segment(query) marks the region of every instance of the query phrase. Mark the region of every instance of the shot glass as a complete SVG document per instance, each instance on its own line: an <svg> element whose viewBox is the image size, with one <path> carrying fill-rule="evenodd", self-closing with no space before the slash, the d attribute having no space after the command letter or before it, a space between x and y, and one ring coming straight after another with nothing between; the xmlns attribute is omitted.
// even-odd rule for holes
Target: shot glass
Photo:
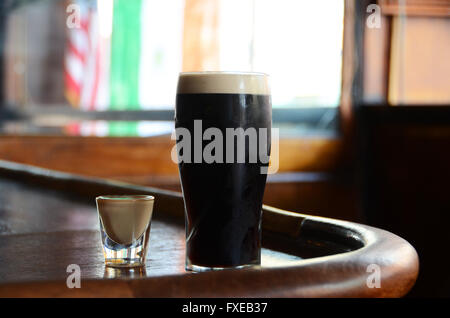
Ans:
<svg viewBox="0 0 450 318"><path fill-rule="evenodd" d="M97 209L99 217L100 230L106 266L117 267L135 267L145 265L154 201L154 197L149 195L104 195L96 198Z"/></svg>

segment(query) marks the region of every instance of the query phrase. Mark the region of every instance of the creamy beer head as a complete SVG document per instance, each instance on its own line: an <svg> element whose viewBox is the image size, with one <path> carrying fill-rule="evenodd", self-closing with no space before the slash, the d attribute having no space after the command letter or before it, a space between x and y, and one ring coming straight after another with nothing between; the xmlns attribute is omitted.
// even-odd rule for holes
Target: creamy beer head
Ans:
<svg viewBox="0 0 450 318"><path fill-rule="evenodd" d="M183 73L180 73L177 90L177 94L240 94L263 95L270 95L269 76L263 73L245 72L187 72Z"/></svg>
<svg viewBox="0 0 450 318"><path fill-rule="evenodd" d="M154 197L147 195L129 195L125 196L113 195L101 196L96 199L100 220L106 233L110 239L119 244L127 245L132 243L141 237L149 225L153 211Z"/></svg>

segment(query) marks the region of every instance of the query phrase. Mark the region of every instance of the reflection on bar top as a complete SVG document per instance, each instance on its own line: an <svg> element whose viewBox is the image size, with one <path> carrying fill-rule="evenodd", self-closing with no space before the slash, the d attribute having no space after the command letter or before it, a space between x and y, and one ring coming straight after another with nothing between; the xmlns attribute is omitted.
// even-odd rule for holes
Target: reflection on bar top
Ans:
<svg viewBox="0 0 450 318"><path fill-rule="evenodd" d="M0 134L6 135L29 136L75 136L98 137L153 137L171 134L174 128L174 121L116 121L94 120L87 120L85 121L71 121L63 123L38 122L22 121L8 121L1 123L0 130ZM280 128L280 138L338 138L339 136L336 130L324 128L318 128L313 125L302 123L275 123L272 128Z"/></svg>
<svg viewBox="0 0 450 318"><path fill-rule="evenodd" d="M174 121L115 121L93 120L87 121L73 121L59 125L50 125L34 124L27 121L12 121L3 123L1 130L1 134L12 135L49 135L76 136L109 137L150 137L170 134L174 128Z"/></svg>

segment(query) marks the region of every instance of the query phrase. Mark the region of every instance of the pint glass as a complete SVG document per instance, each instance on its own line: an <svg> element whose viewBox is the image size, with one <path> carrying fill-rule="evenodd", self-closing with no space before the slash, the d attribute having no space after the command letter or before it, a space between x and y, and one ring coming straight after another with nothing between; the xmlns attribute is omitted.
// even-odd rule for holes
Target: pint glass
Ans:
<svg viewBox="0 0 450 318"><path fill-rule="evenodd" d="M176 149L185 208L186 238L186 270L198 271L256 266L260 264L261 236L261 212L271 145L271 101L268 75L259 73L198 72L180 74L177 88L175 122L177 145Z"/></svg>

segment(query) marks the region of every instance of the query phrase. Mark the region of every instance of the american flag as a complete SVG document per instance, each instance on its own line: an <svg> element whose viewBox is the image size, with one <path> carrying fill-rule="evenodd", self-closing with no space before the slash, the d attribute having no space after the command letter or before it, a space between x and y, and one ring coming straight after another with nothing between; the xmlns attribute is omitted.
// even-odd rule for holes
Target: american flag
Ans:
<svg viewBox="0 0 450 318"><path fill-rule="evenodd" d="M65 95L71 105L86 110L97 110L106 108L106 104L103 97L108 84L105 63L107 63L107 43L99 36L98 18L97 9L95 5L96 1L89 1L75 0L70 3L76 6L76 11L68 12L68 16L71 14L76 14L75 19L80 19L73 25L67 25L68 31L64 71L65 85Z"/></svg>

